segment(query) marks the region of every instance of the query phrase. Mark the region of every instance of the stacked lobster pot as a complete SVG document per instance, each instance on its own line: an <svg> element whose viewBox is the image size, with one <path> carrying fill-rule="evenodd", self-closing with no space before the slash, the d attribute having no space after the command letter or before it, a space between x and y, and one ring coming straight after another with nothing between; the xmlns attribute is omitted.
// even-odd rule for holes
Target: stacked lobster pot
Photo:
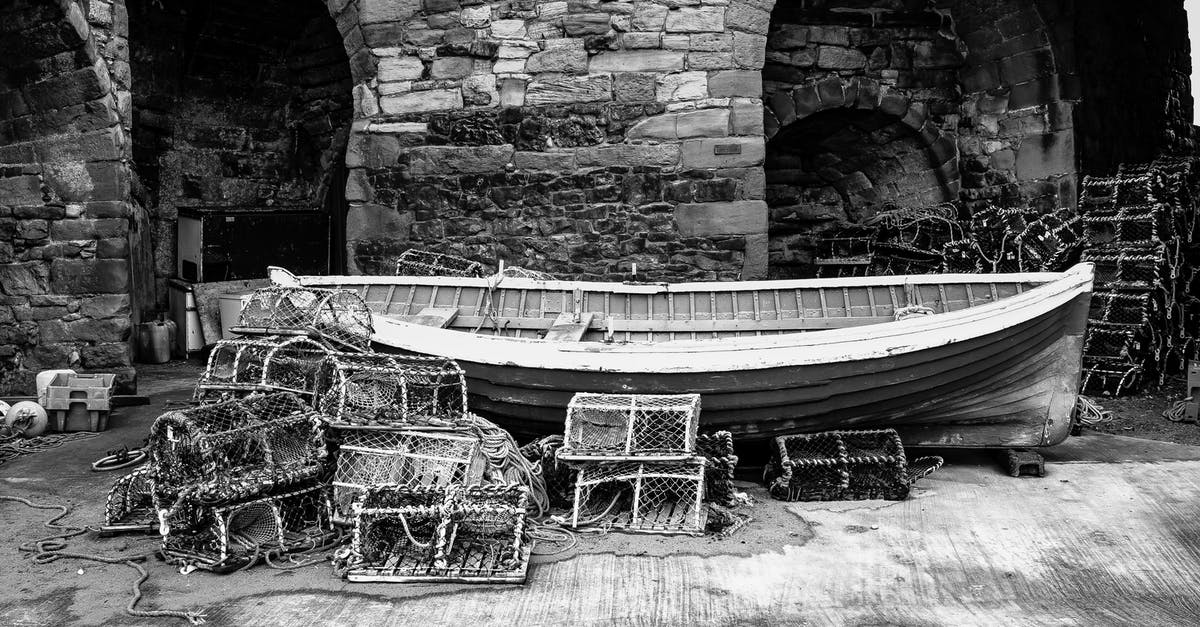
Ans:
<svg viewBox="0 0 1200 627"><path fill-rule="evenodd" d="M899 435L894 429L829 431L777 437L770 461L763 474L771 497L785 501L865 500L869 499L902 500L908 496L913 483L940 468L943 462L942 458L934 456L908 460Z"/></svg>
<svg viewBox="0 0 1200 627"><path fill-rule="evenodd" d="M569 402L563 442L556 455L559 461L570 464L575 470L573 506L568 521L572 527L597 527L652 533L702 534L706 528L707 510L704 506L707 460L697 452L697 432L701 398L696 394L668 395L631 395L578 393Z"/></svg>
<svg viewBox="0 0 1200 627"><path fill-rule="evenodd" d="M332 483L334 522L354 528L351 545L338 556L339 568L350 581L519 583L525 580L531 544L525 524L530 491L523 485L492 481L488 443L498 429L467 412L465 374L454 361L438 358L372 354L337 353L325 360L318 376L316 404L327 422L329 439L336 449ZM505 433L503 444L515 454L516 446Z"/></svg>
<svg viewBox="0 0 1200 627"><path fill-rule="evenodd" d="M371 315L362 299L353 291L294 287L270 287L257 290L243 309L237 325L232 328L240 337L219 341L211 352L205 369L197 383L193 397L196 403L218 402L258 393L291 392L312 403L319 369L328 355L336 351L369 352L373 329Z"/></svg>
<svg viewBox="0 0 1200 627"><path fill-rule="evenodd" d="M1195 271L1197 223L1196 196L1200 178L1190 160L1159 160L1150 164L1120 167L1115 177L1086 177L1079 205L1088 245L1082 258L1095 264L1096 280L1084 350L1084 373L1081 385L1083 393L1119 395L1138 391L1145 383L1182 370L1185 361L1194 357L1200 312Z"/></svg>
<svg viewBox="0 0 1200 627"><path fill-rule="evenodd" d="M154 421L148 441L151 462L145 478L162 537L162 553L169 562L222 572L240 569L293 552L312 550L329 544L335 538L328 493L323 480L326 451L319 416L298 396L285 392L258 395L166 413ZM110 508L120 505L110 500Z"/></svg>

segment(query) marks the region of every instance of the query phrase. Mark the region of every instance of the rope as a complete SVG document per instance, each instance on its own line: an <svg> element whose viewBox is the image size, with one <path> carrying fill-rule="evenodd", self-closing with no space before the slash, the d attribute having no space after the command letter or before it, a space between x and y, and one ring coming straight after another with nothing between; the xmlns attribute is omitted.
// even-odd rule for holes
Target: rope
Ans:
<svg viewBox="0 0 1200 627"><path fill-rule="evenodd" d="M430 542L422 542L416 539L411 532L405 516L401 513L397 513L398 516L404 531L411 543L421 548L426 549L430 548L433 544Z"/></svg>
<svg viewBox="0 0 1200 627"><path fill-rule="evenodd" d="M0 465L12 459L29 454L37 453L59 447L69 442L94 438L99 436L100 432L81 432L49 434L27 439L22 438L20 434L24 429L20 429L14 435L0 435Z"/></svg>
<svg viewBox="0 0 1200 627"><path fill-rule="evenodd" d="M124 611L132 616L142 618L152 618L171 617L184 619L193 625L204 623L203 614L191 611L171 610L140 610L135 608L142 597L141 585L150 578L148 572L138 563L154 555L153 551L137 555L125 556L106 556L65 551L68 539L87 533L89 528L58 524L58 521L67 516L71 512L66 505L39 505L20 497L0 494L0 500L20 503L34 509L49 510L58 510L60 513L43 523L44 527L60 531L55 534L20 544L18 550L33 554L32 561L37 564L47 564L62 558L86 560L109 564L123 564L138 571L140 577L132 584L132 596Z"/></svg>
<svg viewBox="0 0 1200 627"><path fill-rule="evenodd" d="M483 452L491 467L499 472L503 483L523 485L529 489L531 503L536 509L533 518L540 518L550 510L550 502L542 474L534 465L521 454L511 434L497 425L475 414L468 414L469 425L481 439Z"/></svg>
<svg viewBox="0 0 1200 627"><path fill-rule="evenodd" d="M1090 428L1094 428L1103 423L1111 421L1113 417L1112 412L1103 408L1103 407L1087 396L1079 395L1077 398L1077 419L1080 424Z"/></svg>
<svg viewBox="0 0 1200 627"><path fill-rule="evenodd" d="M1173 422L1182 422L1189 421L1186 415L1186 410L1188 403L1192 401L1194 397L1186 397L1186 398L1176 401L1167 409L1162 412L1163 417Z"/></svg>

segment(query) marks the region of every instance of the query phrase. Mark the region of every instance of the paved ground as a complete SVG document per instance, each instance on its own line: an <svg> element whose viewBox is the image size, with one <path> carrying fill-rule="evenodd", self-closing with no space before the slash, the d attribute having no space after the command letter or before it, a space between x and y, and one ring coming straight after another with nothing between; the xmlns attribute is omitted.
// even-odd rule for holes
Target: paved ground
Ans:
<svg viewBox="0 0 1200 627"><path fill-rule="evenodd" d="M1200 615L1200 448L1107 435L1073 438L1048 454L1048 477L1009 479L985 454L950 453L948 466L923 482L908 501L789 505L760 498L750 527L728 539L664 538L621 535L583 538L581 549L534 563L526 586L362 585L335 580L326 564L287 573L263 568L230 575L184 574L153 560L142 606L202 609L211 624L675 625L836 624L869 625L1041 625L1196 624ZM69 561L37 566L15 549L18 543L43 535L44 513L2 501L0 515L0 624L33 625L162 623L132 620L122 613L135 572L127 567ZM70 522L93 523L101 518L103 497L113 476L90 472L89 461L123 443L137 445L166 400L186 398L194 368L177 367L147 371L141 389L155 399L152 407L122 410L103 437L0 465L0 492L75 507ZM111 554L153 548L152 539L83 537L71 548Z"/></svg>

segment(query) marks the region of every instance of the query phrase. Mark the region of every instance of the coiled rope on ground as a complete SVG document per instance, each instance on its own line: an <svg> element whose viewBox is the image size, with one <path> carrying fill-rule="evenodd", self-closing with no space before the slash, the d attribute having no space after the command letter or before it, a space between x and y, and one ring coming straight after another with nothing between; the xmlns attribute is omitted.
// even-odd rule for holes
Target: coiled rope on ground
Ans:
<svg viewBox="0 0 1200 627"><path fill-rule="evenodd" d="M141 618L181 618L192 624L200 624L204 622L203 614L194 611L172 610L139 610L136 606L142 598L141 586L149 577L149 573L138 563L154 555L154 551L139 554L118 556L108 556L67 551L68 540L88 532L89 528L58 523L71 512L66 505L36 504L24 498L8 495L0 495L0 501L8 501L22 504L34 509L47 510L59 510L58 514L43 523L43 526L57 531L57 533L20 544L18 549L23 552L31 553L33 562L37 564L46 564L61 559L77 559L109 564L123 564L134 569L139 573L139 578L132 584L132 595L125 609L129 615Z"/></svg>

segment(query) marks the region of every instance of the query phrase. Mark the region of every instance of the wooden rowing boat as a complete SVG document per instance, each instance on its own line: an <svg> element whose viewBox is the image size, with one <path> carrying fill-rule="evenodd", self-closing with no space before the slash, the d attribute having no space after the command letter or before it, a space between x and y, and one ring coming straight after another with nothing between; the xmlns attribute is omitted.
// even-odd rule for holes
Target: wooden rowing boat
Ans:
<svg viewBox="0 0 1200 627"><path fill-rule="evenodd" d="M636 284L496 278L361 276L296 276L275 267L270 274L277 284L350 289L359 293L374 315L376 344L390 349L455 358L466 371L472 409L522 434L561 432L567 403L575 392L650 393L699 392L702 396L701 425L751 439L828 429L890 426L899 429L907 445L982 447L1053 446L1067 436L1076 395L1093 273L1091 264L1080 264L1063 273L916 275L780 281L662 284ZM904 316L918 306L925 315Z"/></svg>

